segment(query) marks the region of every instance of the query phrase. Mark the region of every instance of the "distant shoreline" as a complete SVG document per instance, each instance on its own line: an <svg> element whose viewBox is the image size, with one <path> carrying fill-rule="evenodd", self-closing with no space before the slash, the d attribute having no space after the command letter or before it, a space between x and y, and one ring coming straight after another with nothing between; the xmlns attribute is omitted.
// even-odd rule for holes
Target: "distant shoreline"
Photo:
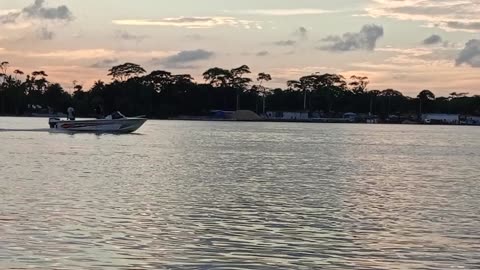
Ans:
<svg viewBox="0 0 480 270"><path fill-rule="evenodd" d="M459 124L437 123L432 123L428 124L419 122L413 122L413 121L405 123L393 122L379 122L375 123L355 122L344 120L336 119L338 120L330 119L266 119L248 120L226 119L205 118L187 117L174 117L170 118L149 118L149 120L168 121L182 121L205 122L239 122L243 123L247 122L254 123L298 123L321 124L350 124L373 125L410 125L433 126L480 126L480 125L468 124ZM17 118L42 118L47 119L53 116L39 116L17 115L12 115L0 114L0 117ZM81 116L77 118L96 119L93 117L81 117Z"/></svg>
<svg viewBox="0 0 480 270"><path fill-rule="evenodd" d="M172 118L168 119L151 119L154 120L181 121L204 122L239 122L246 123L244 122L261 123L296 123L319 124L346 124L355 125L353 124L362 125L409 125L432 126L480 126L480 125L453 124L442 123L426 124L418 122L401 123L389 122L368 123L362 122L354 122L342 121L344 122L339 121L335 122L336 121L325 121L303 120L275 120L271 119L259 120L246 120L224 119L197 119L193 118L189 119L181 118Z"/></svg>

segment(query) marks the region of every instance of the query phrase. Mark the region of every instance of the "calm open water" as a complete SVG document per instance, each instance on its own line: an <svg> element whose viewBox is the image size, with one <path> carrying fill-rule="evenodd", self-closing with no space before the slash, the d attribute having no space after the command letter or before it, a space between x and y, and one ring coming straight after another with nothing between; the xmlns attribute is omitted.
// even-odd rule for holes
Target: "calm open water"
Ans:
<svg viewBox="0 0 480 270"><path fill-rule="evenodd" d="M149 121L136 135L57 134L45 132L0 132L0 269L281 269L480 269L480 127L259 123ZM48 119L0 118L0 128L46 128Z"/></svg>

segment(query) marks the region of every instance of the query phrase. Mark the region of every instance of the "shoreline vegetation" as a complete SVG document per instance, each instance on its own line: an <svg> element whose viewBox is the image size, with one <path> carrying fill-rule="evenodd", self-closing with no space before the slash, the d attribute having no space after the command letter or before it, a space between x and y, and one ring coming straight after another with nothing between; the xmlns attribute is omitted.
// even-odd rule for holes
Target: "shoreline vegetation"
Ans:
<svg viewBox="0 0 480 270"><path fill-rule="evenodd" d="M127 115L145 115L151 119L202 120L242 120L281 122L389 123L470 124L480 124L480 95L471 96L467 93L452 92L448 97L436 97L431 90L421 90L416 97L409 97L394 89L374 90L367 89L370 82L367 77L357 76L346 78L338 74L325 74L315 73L287 82L284 88L270 88L266 86L273 79L271 75L266 73L252 74L250 69L246 64L234 69L210 68L203 73L204 82L196 82L190 74L175 74L162 70L155 70L149 73L141 66L133 63L127 63L113 67L108 70L111 82L96 81L90 89L86 90L74 80L69 93L59 83L49 82L47 71L37 71L27 74L20 70L9 70L9 62L1 62L0 67L0 115L9 116L47 116L65 112L68 107L74 107L78 117L94 117L114 111L120 111ZM251 117L247 119L231 117L236 112L240 114L245 113ZM438 118L428 120L425 115L433 115ZM451 120L452 115L457 117L457 120Z"/></svg>

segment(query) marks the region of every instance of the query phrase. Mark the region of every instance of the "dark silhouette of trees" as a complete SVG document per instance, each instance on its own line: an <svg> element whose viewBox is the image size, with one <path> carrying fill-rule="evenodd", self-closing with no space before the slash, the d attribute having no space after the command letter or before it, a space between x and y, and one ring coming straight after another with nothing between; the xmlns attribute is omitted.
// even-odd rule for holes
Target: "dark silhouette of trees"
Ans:
<svg viewBox="0 0 480 270"><path fill-rule="evenodd" d="M330 112L337 109L335 106L337 105L337 101L342 101L350 93L347 87L347 83L345 79L342 75L332 74L315 74L313 79L314 85L314 92L316 100L319 100L320 106L324 111Z"/></svg>
<svg viewBox="0 0 480 270"><path fill-rule="evenodd" d="M352 80L349 84L353 93L358 94L363 94L367 89L368 83L369 85L369 81L368 77L363 76L359 76L353 75L350 79Z"/></svg>
<svg viewBox="0 0 480 270"><path fill-rule="evenodd" d="M219 87L226 88L229 86L232 79L232 73L228 70L221 68L216 67L214 68L209 69L203 73L203 77L208 83L214 87Z"/></svg>
<svg viewBox="0 0 480 270"><path fill-rule="evenodd" d="M140 65L132 63L126 63L119 65L115 66L110 69L109 70L108 76L112 76L113 80L118 80L123 81L133 76L137 76L146 73L145 69L143 69Z"/></svg>
<svg viewBox="0 0 480 270"><path fill-rule="evenodd" d="M392 89L387 89L380 92L379 97L382 97L384 110L383 111L384 116L388 117L391 113L396 111L400 108L401 104L405 97L404 97L402 93L396 90Z"/></svg>
<svg viewBox="0 0 480 270"><path fill-rule="evenodd" d="M266 102L267 92L268 88L263 85L263 83L268 82L272 80L272 78L270 74L265 73L261 72L263 73L259 73L257 77L257 82L258 80L259 84L257 87L258 89L262 94L262 113L265 114L266 110Z"/></svg>
<svg viewBox="0 0 480 270"><path fill-rule="evenodd" d="M247 65L243 65L239 67L229 70L217 67L209 69L203 73L203 78L213 87L220 88L229 92L232 90L235 92L236 101L235 102L235 109L238 110L240 109L240 99L242 94L247 90L248 86L252 81L252 79L243 76L246 74L250 74L251 73L250 69ZM227 96L224 96L225 104L226 102Z"/></svg>
<svg viewBox="0 0 480 270"><path fill-rule="evenodd" d="M160 70L155 70L150 73L143 78L143 83L147 86L153 87L154 90L159 93L168 86L172 84L173 84L173 77L171 73L166 71Z"/></svg>
<svg viewBox="0 0 480 270"><path fill-rule="evenodd" d="M64 91L64 90L61 85L57 83L52 83L54 84L49 84L45 90L44 95L44 101L45 99L47 105L54 111L63 111L69 106L71 98L70 94Z"/></svg>
<svg viewBox="0 0 480 270"><path fill-rule="evenodd" d="M375 113L375 103L378 96L380 96L381 92L382 91L376 90L371 90L372 91L368 91L366 94L369 98L369 115L374 115Z"/></svg>
<svg viewBox="0 0 480 270"><path fill-rule="evenodd" d="M303 94L303 110L306 111L307 107L307 87L308 87L305 83L305 78L302 82L302 80L291 80L287 81L287 86L291 93L293 91L298 92L302 92Z"/></svg>
<svg viewBox="0 0 480 270"><path fill-rule="evenodd" d="M419 101L419 114L421 115L423 112L423 107L426 102L435 100L435 95L429 90L422 90L418 95L417 97Z"/></svg>
<svg viewBox="0 0 480 270"><path fill-rule="evenodd" d="M9 62L5 61L4 61L0 63L0 76L6 76L9 64Z"/></svg>
<svg viewBox="0 0 480 270"><path fill-rule="evenodd" d="M24 72L18 69L17 69L13 71L15 72L14 73L15 79L18 79L18 77L24 75Z"/></svg>
<svg viewBox="0 0 480 270"><path fill-rule="evenodd" d="M252 79L244 77L242 77L246 74L250 74L251 73L250 68L246 65L242 65L242 66L230 70L231 76L231 87L235 88L236 94L236 110L240 110L240 97L243 92L247 90L248 84L252 82Z"/></svg>
<svg viewBox="0 0 480 270"><path fill-rule="evenodd" d="M33 71L32 73L32 77L37 78L35 77L42 76L40 77L44 78L49 76L44 72L46 71Z"/></svg>
<svg viewBox="0 0 480 270"><path fill-rule="evenodd" d="M313 108L320 109L327 111L331 111L333 108L335 103L335 99L338 99L343 96L348 89L346 89L346 82L343 76L335 74L320 74L316 73L311 75L301 77L299 80L291 80L286 82L289 89L303 93L303 110L306 111ZM312 96L308 102L308 95Z"/></svg>
<svg viewBox="0 0 480 270"><path fill-rule="evenodd" d="M0 104L1 108L0 112L4 113L10 112L19 115L22 104L25 100L26 89L25 88L25 84L13 76L7 74L7 68L8 62L3 62L1 65L2 74L1 72L2 83L0 85Z"/></svg>
<svg viewBox="0 0 480 270"><path fill-rule="evenodd" d="M109 71L112 81L108 83L97 81L87 90L75 81L68 92L55 82L50 82L48 74L41 70L27 74L20 70L9 71L9 62L0 62L0 114L22 115L37 112L65 112L68 106L74 106L79 116L95 116L99 109L106 113L119 110L128 115L146 115L153 118L165 118L183 115L206 115L213 110L226 110L245 109L259 112L274 111L303 111L323 117L341 117L346 112L376 115L383 119L389 119L393 115L415 118L421 112L450 113L480 115L480 96L470 96L466 93L453 92L447 97L436 97L430 90L424 90L415 98L404 96L400 91L392 89L380 90L368 90L369 78L362 76L351 76L348 80L338 74L328 74L313 73L288 82L285 89L279 88L271 89L267 87L273 76L267 73L259 73L256 77L256 84L252 83L250 67L244 65L231 69L226 69L217 67L206 70L203 74L204 83L197 83L189 74L176 74L163 70L153 70L148 74L143 67L136 64L128 63L113 67Z"/></svg>

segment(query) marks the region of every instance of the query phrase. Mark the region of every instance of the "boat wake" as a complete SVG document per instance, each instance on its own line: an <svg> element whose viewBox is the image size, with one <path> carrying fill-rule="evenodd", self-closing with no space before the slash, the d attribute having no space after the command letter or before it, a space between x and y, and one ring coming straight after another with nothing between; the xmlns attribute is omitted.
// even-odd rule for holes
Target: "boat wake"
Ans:
<svg viewBox="0 0 480 270"><path fill-rule="evenodd" d="M134 133L136 132L124 134L125 133L113 133L98 131L95 132L91 131L76 131L60 130L47 128L29 129L10 129L0 128L0 133L6 132L4 133L10 132L14 133L15 132L43 132L55 134L71 134L69 135L78 134L86 134L105 135L109 134L114 135L143 135L145 134L139 133Z"/></svg>
<svg viewBox="0 0 480 270"><path fill-rule="evenodd" d="M51 132L51 129L47 128L29 129L8 129L0 128L0 132Z"/></svg>

